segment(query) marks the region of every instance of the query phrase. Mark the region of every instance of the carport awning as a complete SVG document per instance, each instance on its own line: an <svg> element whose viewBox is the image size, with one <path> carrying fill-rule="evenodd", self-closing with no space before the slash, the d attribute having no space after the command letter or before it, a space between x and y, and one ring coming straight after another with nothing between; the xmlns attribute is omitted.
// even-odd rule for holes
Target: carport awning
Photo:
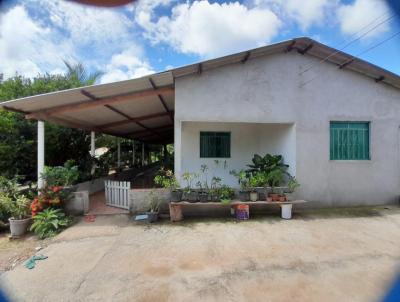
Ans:
<svg viewBox="0 0 400 302"><path fill-rule="evenodd" d="M147 143L162 144L173 142L174 87L172 75L169 71L136 79L107 84L96 85L34 96L0 104L4 109L23 113L29 119L42 120L68 127L103 133L125 138L136 139Z"/></svg>

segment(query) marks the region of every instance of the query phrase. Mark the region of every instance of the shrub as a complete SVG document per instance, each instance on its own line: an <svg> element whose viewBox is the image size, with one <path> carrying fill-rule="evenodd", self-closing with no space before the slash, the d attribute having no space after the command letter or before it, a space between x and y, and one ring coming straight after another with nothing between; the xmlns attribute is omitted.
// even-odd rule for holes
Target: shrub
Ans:
<svg viewBox="0 0 400 302"><path fill-rule="evenodd" d="M32 231L34 231L37 236L42 239L54 236L65 228L69 226L71 222L70 218L65 216L61 209L57 209L49 207L36 215L33 219L34 221L30 229Z"/></svg>
<svg viewBox="0 0 400 302"><path fill-rule="evenodd" d="M14 200L11 200L11 202L9 206L9 211L12 218L20 220L29 217L30 211L30 202L28 198L23 195L17 195Z"/></svg>
<svg viewBox="0 0 400 302"><path fill-rule="evenodd" d="M39 212L46 208L51 207L60 207L66 203L70 198L72 193L68 190L65 189L61 186L55 186L51 187L47 186L40 190L40 194L35 197L34 198L31 204L32 216L35 216Z"/></svg>
<svg viewBox="0 0 400 302"><path fill-rule="evenodd" d="M64 166L49 167L45 167L44 173L42 173L42 177L45 181L47 185L52 187L55 186L70 186L76 183L79 178L79 172L77 167L72 160L68 160L70 161L65 162Z"/></svg>
<svg viewBox="0 0 400 302"><path fill-rule="evenodd" d="M171 190L176 190L178 187L179 189L179 184L175 176L171 170L164 170L162 167L156 176L155 176L154 180L155 184Z"/></svg>

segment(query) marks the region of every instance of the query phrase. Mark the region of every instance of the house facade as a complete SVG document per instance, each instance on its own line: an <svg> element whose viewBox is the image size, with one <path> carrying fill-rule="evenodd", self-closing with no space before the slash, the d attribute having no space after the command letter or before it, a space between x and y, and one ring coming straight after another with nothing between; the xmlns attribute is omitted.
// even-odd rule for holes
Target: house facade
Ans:
<svg viewBox="0 0 400 302"><path fill-rule="evenodd" d="M396 203L399 196L400 174L400 90L391 86L383 84L355 71L343 69L314 57L291 52L267 55L242 63L227 65L197 74L188 75L175 80L175 169L177 176L187 171L191 172L198 171L203 163L208 166L210 175L218 175L229 185L238 186L236 179L228 172L233 169L243 169L249 164L254 153L262 155L267 153L282 154L291 174L296 176L301 185L298 191L298 196L311 202L312 206L333 206ZM228 152L211 157L201 153L201 149L206 147L207 141L201 140L201 135L217 135L222 134L230 136ZM221 140L212 140L211 144L221 144ZM216 158L221 164L215 164ZM303 72L311 66L311 70Z"/></svg>
<svg viewBox="0 0 400 302"><path fill-rule="evenodd" d="M133 144L141 144L140 155L132 151L133 163L139 156L144 163L146 145L154 144L163 145L174 143L175 173L184 187L182 176L185 172L199 172L203 164L208 166L208 178L218 176L227 185L238 187L237 180L228 172L246 168L254 154L281 154L289 168L288 172L297 178L301 185L297 192L297 197L309 201L309 206L346 206L397 203L399 198L400 172L400 76L308 38L298 38L286 41L125 81L78 88L19 99L0 103L0 108L23 113L27 119L38 119L38 181L45 162L44 121L92 132L92 147L94 147L94 133L102 133L133 140Z"/></svg>

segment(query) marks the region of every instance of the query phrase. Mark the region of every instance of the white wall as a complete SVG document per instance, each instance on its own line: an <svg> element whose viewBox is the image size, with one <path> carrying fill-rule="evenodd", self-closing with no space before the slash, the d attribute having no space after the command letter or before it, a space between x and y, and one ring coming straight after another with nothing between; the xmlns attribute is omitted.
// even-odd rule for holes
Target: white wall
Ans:
<svg viewBox="0 0 400 302"><path fill-rule="evenodd" d="M237 187L238 186L237 179L228 173L233 169L237 170L249 168L245 165L251 164L251 159L255 153L262 155L267 153L284 155L285 163L290 165L289 172L294 174L296 169L295 166L295 135L294 126L290 124L266 124L244 123L193 122L182 122L181 133L182 140L181 147L181 160L182 171L176 171L178 176L185 172L199 172L202 164L206 164L209 169L209 180L214 176L222 177L224 183ZM231 133L231 156L230 158L200 158L200 131L225 131ZM219 164L214 163L216 159L219 161Z"/></svg>
<svg viewBox="0 0 400 302"><path fill-rule="evenodd" d="M184 137L180 138L180 126L183 121L253 123L294 123L296 150L295 156L296 160L296 175L300 182L299 196L312 202L315 206L394 203L398 201L400 182L400 91L383 83L377 83L372 79L358 73L344 69L340 70L335 65L327 63L321 64L305 73L299 73L306 67L317 62L317 59L307 55L303 56L293 51L249 60L244 64L235 64L176 79L175 86L175 142L176 168L178 172L189 169L191 161L198 162L198 153L182 156ZM371 161L330 161L329 156L329 121L371 121ZM314 78L310 83L304 84ZM244 157L246 151L242 151Z"/></svg>

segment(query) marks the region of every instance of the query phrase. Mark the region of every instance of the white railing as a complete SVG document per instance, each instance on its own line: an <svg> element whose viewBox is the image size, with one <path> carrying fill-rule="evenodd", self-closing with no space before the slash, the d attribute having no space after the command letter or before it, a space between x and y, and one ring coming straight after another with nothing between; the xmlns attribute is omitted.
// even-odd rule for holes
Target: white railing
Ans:
<svg viewBox="0 0 400 302"><path fill-rule="evenodd" d="M129 209L129 193L131 186L131 182L121 181L106 180L105 183L105 190L106 204L110 206L126 209Z"/></svg>

